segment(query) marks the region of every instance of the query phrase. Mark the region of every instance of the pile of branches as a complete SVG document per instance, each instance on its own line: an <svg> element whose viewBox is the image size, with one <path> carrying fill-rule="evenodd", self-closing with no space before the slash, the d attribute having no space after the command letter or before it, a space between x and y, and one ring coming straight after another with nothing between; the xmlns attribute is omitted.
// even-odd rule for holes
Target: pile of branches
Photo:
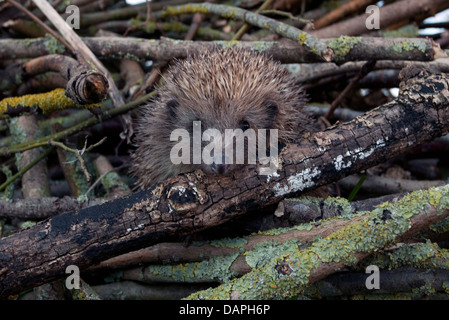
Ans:
<svg viewBox="0 0 449 320"><path fill-rule="evenodd" d="M0 299L305 299L366 298L447 299L449 292L449 187L445 169L449 147L449 59L445 50L449 43L448 24L429 24L422 21L449 8L449 2L441 0L397 0L366 10L378 1L360 0L342 1L336 8L333 1L287 0L235 1L235 5L173 0L130 5L122 0L74 0L70 2L38 0L25 1L7 0L0 4L0 164ZM284 63L308 92L310 110L326 128L280 150L277 175L258 176L258 165L252 165L219 180L200 171L174 177L147 190L133 192L134 182L128 173L133 149L134 122L139 107L156 94L161 74L174 58L181 59L205 47L233 45L261 51ZM444 30L427 38L419 34L428 27L440 27ZM367 21L373 21L380 16L379 27L369 30Z"/></svg>

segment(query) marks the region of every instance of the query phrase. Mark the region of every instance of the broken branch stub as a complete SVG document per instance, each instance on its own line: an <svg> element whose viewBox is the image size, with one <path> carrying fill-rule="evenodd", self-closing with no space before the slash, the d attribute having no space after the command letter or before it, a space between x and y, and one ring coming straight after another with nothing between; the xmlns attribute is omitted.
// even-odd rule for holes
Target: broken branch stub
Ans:
<svg viewBox="0 0 449 320"><path fill-rule="evenodd" d="M351 121L333 126L324 131L316 133L294 144L287 145L279 155L280 165L277 174L266 176L258 175L256 166L249 166L229 177L206 176L199 171L172 178L150 189L101 205L62 214L11 236L0 239L0 297L4 297L49 281L64 275L66 266L72 264L77 265L82 270L107 258L218 225L244 213L272 205L285 197L308 191L387 160L419 144L447 133L449 129L449 82L447 76L418 71L418 78L403 78L407 82L398 99L383 105Z"/></svg>
<svg viewBox="0 0 449 320"><path fill-rule="evenodd" d="M65 90L66 96L76 103L82 105L98 103L104 100L107 96L109 85L106 77L102 74L94 70L90 70L85 66L74 59L70 57L56 54L52 54L33 59L27 62L23 65L24 75L28 77L50 71L58 72L67 82Z"/></svg>

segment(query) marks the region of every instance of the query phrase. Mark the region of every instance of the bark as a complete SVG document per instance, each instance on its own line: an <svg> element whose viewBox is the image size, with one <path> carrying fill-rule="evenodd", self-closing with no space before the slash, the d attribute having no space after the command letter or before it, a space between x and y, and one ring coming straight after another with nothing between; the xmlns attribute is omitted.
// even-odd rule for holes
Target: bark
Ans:
<svg viewBox="0 0 449 320"><path fill-rule="evenodd" d="M428 17L435 15L436 13L449 7L449 3L445 0L401 0L381 7L379 11L380 21L380 29L384 30L393 25L405 20L404 24L409 23L409 21L421 21ZM348 19L339 23L336 23L316 31L311 32L312 35L321 38L336 37L334 36L346 35L355 36L368 32L365 22L369 15L364 13L356 17Z"/></svg>
<svg viewBox="0 0 449 320"><path fill-rule="evenodd" d="M322 132L318 132L297 143L286 146L279 155L281 167L276 174L269 176L259 175L255 165L247 166L234 175L217 180L214 176L206 176L200 171L172 178L152 188L100 205L60 215L19 233L0 239L0 296L4 297L62 276L67 265L75 264L82 270L107 258L167 240L176 236L186 235L221 224L237 216L275 204L285 197L308 191L387 160L419 144L447 133L449 129L449 81L445 75L433 75L424 70L411 67L401 71L402 84L399 98L349 122L333 126ZM414 233L422 224L417 223L409 230ZM339 263L327 265L329 268L338 267Z"/></svg>
<svg viewBox="0 0 449 320"><path fill-rule="evenodd" d="M431 39L411 38L380 38L358 37L337 37L320 40L335 52L331 61L341 63L350 61L371 60L401 60L430 61L437 57L447 56ZM86 37L81 38L96 56L118 59L129 58L147 60L155 59L162 61L168 61L174 58L184 58L188 55L211 47L215 45L228 46L228 41L189 41L173 40L166 38L159 40L144 41L141 39L113 37ZM262 51L283 63L300 63L323 62L313 54L293 41L286 40L284 41L242 41L234 45ZM12 56L18 58L35 57L52 53L48 49L48 39L17 40L6 39L8 40L0 40L0 57L5 59Z"/></svg>
<svg viewBox="0 0 449 320"><path fill-rule="evenodd" d="M394 193L398 193L409 192L421 189L427 189L431 187L444 185L447 182L443 180L417 180L401 179L368 175L361 188L359 191L361 193L375 195L384 195ZM352 190L360 179L360 176L355 175L349 176L339 181L339 185L345 190Z"/></svg>
<svg viewBox="0 0 449 320"><path fill-rule="evenodd" d="M352 0L338 7L322 17L313 22L314 27L316 30L320 29L346 17L365 9L369 5L378 2L374 0Z"/></svg>
<svg viewBox="0 0 449 320"><path fill-rule="evenodd" d="M424 299L426 294L425 290L430 293L434 294L438 292L445 293L444 283L449 277L449 270L424 270L412 268L401 268L394 270L382 270L379 274L379 278L381 282L380 289L373 291L366 288L365 283L369 274L365 273L351 273L345 272L332 275L325 279L317 283L308 290L310 298L328 298L345 296L366 295L372 294L379 297L378 299L387 298L395 299L392 295L403 294L403 298Z"/></svg>
<svg viewBox="0 0 449 320"><path fill-rule="evenodd" d="M347 267L353 267L372 254L378 251L409 238L417 232L449 216L449 208L447 201L449 185L442 187L424 191L418 191L407 195L400 200L389 203L384 203L381 207L351 218L351 224L336 231L324 238L316 238L310 245L296 242L296 240L283 243L271 242L259 247L255 253L246 253L246 263L251 267L251 271L239 278L234 279L215 288L197 292L186 299L229 299L236 300L259 299L257 300L291 298L302 294L309 285Z"/></svg>
<svg viewBox="0 0 449 320"><path fill-rule="evenodd" d="M10 201L4 200L0 200L0 218L17 218L25 220L42 220L66 212L77 210L91 206L101 204L106 201L102 199L94 199L86 201L82 201L75 198L66 196L62 198L54 197L46 197L39 199L15 199Z"/></svg>
<svg viewBox="0 0 449 320"><path fill-rule="evenodd" d="M46 161L40 161L26 172L22 175L22 194L23 198L39 198L50 195L50 184L48 174L47 164ZM19 117L14 125L18 127L13 130L21 133L17 139L27 141L40 134L39 132L39 128L36 117L33 114L28 116L23 116ZM37 148L25 152L20 156L18 158L18 170L22 169L39 156L44 151Z"/></svg>
<svg viewBox="0 0 449 320"><path fill-rule="evenodd" d="M124 104L124 101L109 72L84 43L74 30L69 26L49 3L43 0L32 0L34 4L38 7L61 34L66 41L69 42L74 51L73 53L77 55L78 60L82 61L86 64L95 66L107 80L108 85L106 86L107 92L116 108Z"/></svg>
<svg viewBox="0 0 449 320"><path fill-rule="evenodd" d="M377 206L384 202L402 198L405 194L397 194L353 202L348 202L339 198L333 198L325 199L306 196L292 199L285 199L280 203L282 210L277 209L275 214L270 214L263 217L262 227L258 226L257 230L242 227L253 234L246 237L229 240L225 239L200 242L189 246L187 251L185 243L161 243L111 258L91 267L89 271L105 268L115 269L146 264L175 264L207 260L213 257L218 257L251 250L258 244L275 241L278 243L295 239L301 243L310 242L317 237L324 237L350 224L350 221L317 221L322 219L329 219L343 215L349 216L360 211L371 211ZM270 234L262 232L274 228L287 228L310 222L317 222L313 228L302 230L294 228L285 232L280 235L276 233ZM258 230L262 233L257 234Z"/></svg>
<svg viewBox="0 0 449 320"><path fill-rule="evenodd" d="M107 97L108 81L101 73L89 70L74 59L66 56L56 55L49 55L34 59L28 62L23 65L24 72L24 76L30 76L50 71L55 71L59 73L67 80L66 91L66 95L73 101L78 104L89 104L101 102Z"/></svg>
<svg viewBox="0 0 449 320"><path fill-rule="evenodd" d="M106 98L108 86L107 79L100 73L90 70L76 60L67 56L52 54L54 55L47 55L33 59L21 65L13 65L0 74L0 78L4 78L6 81L2 86L3 90L21 83L25 80L34 76L48 72L53 71L60 75L66 80L65 89L66 96L70 98L74 103L83 105L97 103L102 101Z"/></svg>

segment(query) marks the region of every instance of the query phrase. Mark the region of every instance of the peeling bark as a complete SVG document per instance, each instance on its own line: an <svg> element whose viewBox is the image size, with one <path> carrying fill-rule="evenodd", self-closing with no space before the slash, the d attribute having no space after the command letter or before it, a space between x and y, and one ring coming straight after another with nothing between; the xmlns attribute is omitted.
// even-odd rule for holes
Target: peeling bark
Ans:
<svg viewBox="0 0 449 320"><path fill-rule="evenodd" d="M213 176L206 176L200 171L172 178L152 188L100 205L73 212L62 214L28 229L0 240L0 298L63 276L67 265L75 264L82 270L109 257L164 241L176 236L187 235L222 223L246 212L260 209L278 202L285 197L308 191L387 160L419 144L447 133L449 129L449 79L444 75L433 75L422 69L409 68L401 73L402 84L399 98L375 109L349 122L333 126L322 132L318 132L303 140L285 147L279 155L280 165L277 174L270 176L259 175L256 166L248 166L232 176L218 179Z"/></svg>

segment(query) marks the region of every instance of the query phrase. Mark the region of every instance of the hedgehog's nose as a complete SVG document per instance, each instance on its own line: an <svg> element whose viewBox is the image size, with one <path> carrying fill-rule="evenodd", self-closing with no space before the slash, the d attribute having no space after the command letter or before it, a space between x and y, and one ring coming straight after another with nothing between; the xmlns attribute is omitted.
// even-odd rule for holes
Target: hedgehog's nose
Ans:
<svg viewBox="0 0 449 320"><path fill-rule="evenodd" d="M229 164L219 164L213 163L211 166L211 170L215 173L222 175L229 173L231 170L231 165Z"/></svg>

